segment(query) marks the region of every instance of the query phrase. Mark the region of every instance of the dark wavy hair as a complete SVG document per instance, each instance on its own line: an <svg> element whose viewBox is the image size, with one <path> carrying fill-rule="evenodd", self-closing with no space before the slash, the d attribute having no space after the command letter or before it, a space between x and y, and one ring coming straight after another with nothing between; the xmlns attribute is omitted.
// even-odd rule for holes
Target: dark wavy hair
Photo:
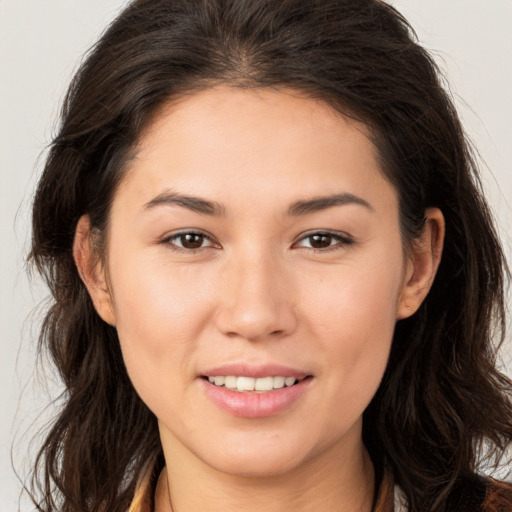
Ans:
<svg viewBox="0 0 512 512"><path fill-rule="evenodd" d="M512 382L496 369L497 350L504 338L504 286L509 273L487 204L483 197L472 151L434 61L418 43L409 23L393 8L380 0L140 0L129 3L91 50L71 83L62 111L60 129L51 146L34 199L31 259L46 279L54 299L42 326L38 349L48 350L65 386L65 401L37 457L31 487L38 510L66 512L126 512L146 461L162 457L156 419L135 392L125 370L115 329L100 319L77 272L71 251L78 219L88 213L95 232L104 233L109 220L109 208L135 143L157 112L170 99L221 84L242 88L290 87L368 125L385 174L398 191L403 245L407 248L421 232L427 207L440 207L447 225L443 259L428 297L414 316L397 323L387 371L373 400L363 415L363 439L377 468L389 468L408 499L411 511L448 511L461 478L476 472L482 454L499 457L512 442Z"/></svg>

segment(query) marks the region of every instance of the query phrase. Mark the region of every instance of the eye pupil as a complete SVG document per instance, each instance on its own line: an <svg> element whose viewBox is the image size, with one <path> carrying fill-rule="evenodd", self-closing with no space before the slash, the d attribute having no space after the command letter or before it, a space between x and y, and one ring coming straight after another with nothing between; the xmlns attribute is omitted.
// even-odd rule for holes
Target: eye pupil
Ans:
<svg viewBox="0 0 512 512"><path fill-rule="evenodd" d="M311 247L316 248L325 248L330 246L332 242L332 236L325 234L317 234L310 237L310 241Z"/></svg>
<svg viewBox="0 0 512 512"><path fill-rule="evenodd" d="M189 233L180 236L180 240L181 244L184 248L193 249L200 248L204 241L204 236L200 234Z"/></svg>

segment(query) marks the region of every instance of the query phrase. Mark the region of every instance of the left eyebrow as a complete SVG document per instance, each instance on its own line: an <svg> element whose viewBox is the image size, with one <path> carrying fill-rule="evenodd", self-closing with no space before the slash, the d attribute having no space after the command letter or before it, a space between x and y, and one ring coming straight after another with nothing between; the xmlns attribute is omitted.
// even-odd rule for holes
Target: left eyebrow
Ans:
<svg viewBox="0 0 512 512"><path fill-rule="evenodd" d="M167 191L160 194L144 205L144 209L147 210L164 205L177 205L201 214L216 216L222 216L225 212L224 207L218 203L194 196L190 196L177 193L171 191Z"/></svg>
<svg viewBox="0 0 512 512"><path fill-rule="evenodd" d="M343 193L326 196L315 197L310 199L297 201L291 204L288 210L288 215L293 216L298 216L316 212L337 206L341 206L351 204L362 206L373 212L374 210L372 206L365 200L359 197L349 193Z"/></svg>

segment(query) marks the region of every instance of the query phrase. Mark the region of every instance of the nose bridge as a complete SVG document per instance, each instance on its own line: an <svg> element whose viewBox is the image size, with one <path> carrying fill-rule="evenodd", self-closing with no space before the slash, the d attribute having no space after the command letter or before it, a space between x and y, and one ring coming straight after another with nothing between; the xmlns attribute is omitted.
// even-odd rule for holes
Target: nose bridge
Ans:
<svg viewBox="0 0 512 512"><path fill-rule="evenodd" d="M246 247L234 253L227 263L226 273L222 284L220 307L217 318L219 329L226 334L250 340L256 340L271 335L284 335L293 331L296 321L291 298L291 290L287 284L287 274L280 259L269 250L261 247L257 249Z"/></svg>

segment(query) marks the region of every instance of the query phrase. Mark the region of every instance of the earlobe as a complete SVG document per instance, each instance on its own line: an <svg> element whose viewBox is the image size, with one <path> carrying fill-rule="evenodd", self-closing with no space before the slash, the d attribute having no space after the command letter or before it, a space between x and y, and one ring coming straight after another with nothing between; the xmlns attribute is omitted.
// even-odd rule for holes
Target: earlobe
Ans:
<svg viewBox="0 0 512 512"><path fill-rule="evenodd" d="M80 276L86 287L96 310L100 317L111 326L116 324L112 299L108 284L106 273L102 260L95 243L90 221L89 216L85 215L80 218L76 228L73 246L73 257Z"/></svg>
<svg viewBox="0 0 512 512"><path fill-rule="evenodd" d="M407 262L402 292L399 299L397 311L397 320L407 318L416 312L427 295L432 285L441 260L445 233L445 223L443 213L437 208L430 208L426 211L425 225L421 237L414 244Z"/></svg>

